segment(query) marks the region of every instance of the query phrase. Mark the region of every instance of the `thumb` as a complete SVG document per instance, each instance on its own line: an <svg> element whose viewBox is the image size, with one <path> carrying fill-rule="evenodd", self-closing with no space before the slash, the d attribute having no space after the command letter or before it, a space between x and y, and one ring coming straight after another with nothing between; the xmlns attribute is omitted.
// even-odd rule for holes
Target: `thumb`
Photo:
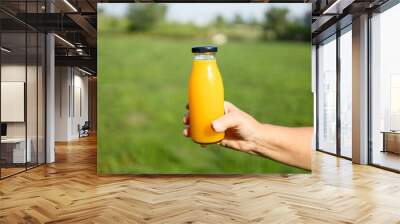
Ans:
<svg viewBox="0 0 400 224"><path fill-rule="evenodd" d="M212 122L212 128L217 132L225 132L227 129L235 127L239 124L239 120L235 113L228 113L223 116Z"/></svg>

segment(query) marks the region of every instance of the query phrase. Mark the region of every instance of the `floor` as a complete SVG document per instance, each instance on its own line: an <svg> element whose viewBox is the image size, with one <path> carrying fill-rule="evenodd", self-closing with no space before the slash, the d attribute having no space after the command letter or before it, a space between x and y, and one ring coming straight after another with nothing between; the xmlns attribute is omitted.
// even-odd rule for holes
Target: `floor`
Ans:
<svg viewBox="0 0 400 224"><path fill-rule="evenodd" d="M56 163L36 168L15 176L0 181L0 223L178 223L388 223L400 223L400 175L369 166L352 165L349 161L318 152L314 154L312 175L283 175L185 176L117 176L99 177L96 173L96 138L90 137L67 144L56 144Z"/></svg>
<svg viewBox="0 0 400 224"><path fill-rule="evenodd" d="M1 168L1 178L4 178L24 171L27 169L30 169L35 167L36 166L38 165L34 164L27 164L27 168L25 168L25 165L19 165L19 167L13 167Z"/></svg>
<svg viewBox="0 0 400 224"><path fill-rule="evenodd" d="M25 166L24 168L1 168L1 176L2 178L5 177L15 174L19 172L21 172L25 170Z"/></svg>

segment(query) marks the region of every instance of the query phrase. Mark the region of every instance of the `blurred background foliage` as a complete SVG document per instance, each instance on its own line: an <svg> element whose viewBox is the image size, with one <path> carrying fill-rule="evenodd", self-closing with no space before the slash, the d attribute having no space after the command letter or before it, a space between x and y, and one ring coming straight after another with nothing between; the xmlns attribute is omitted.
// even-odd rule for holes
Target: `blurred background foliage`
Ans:
<svg viewBox="0 0 400 224"><path fill-rule="evenodd" d="M168 9L167 5L163 4L130 4L126 14L122 16L118 16L107 14L100 7L99 11L100 15L99 19L98 28L99 32L126 33L144 33L142 34L176 38L205 39L209 39L216 35L223 36L227 39L232 40L268 40L310 41L310 34L311 12L307 12L302 16L298 18L289 18L289 9L281 7L272 7L265 10L263 21L256 20L256 18L244 19L241 14L235 13L233 19L228 19L218 13L213 20L207 24L200 26L194 23L188 22L167 21L166 16Z"/></svg>

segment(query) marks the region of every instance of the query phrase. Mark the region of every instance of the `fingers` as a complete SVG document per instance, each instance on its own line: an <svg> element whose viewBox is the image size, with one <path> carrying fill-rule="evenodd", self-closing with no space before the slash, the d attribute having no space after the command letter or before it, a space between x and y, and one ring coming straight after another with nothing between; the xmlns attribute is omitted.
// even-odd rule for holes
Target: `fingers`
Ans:
<svg viewBox="0 0 400 224"><path fill-rule="evenodd" d="M224 108L225 114L235 111L239 110L237 107L228 101L224 101Z"/></svg>
<svg viewBox="0 0 400 224"><path fill-rule="evenodd" d="M189 117L188 112L186 112L184 118L183 116L183 120L182 120L184 124L188 124L189 122ZM189 105L187 102L186 106L186 110L189 110Z"/></svg>
<svg viewBox="0 0 400 224"><path fill-rule="evenodd" d="M183 131L183 135L187 137L190 137L190 130L188 126L187 125Z"/></svg>
<svg viewBox="0 0 400 224"><path fill-rule="evenodd" d="M239 121L237 114L235 111L239 111L239 109L231 103L227 101L225 101L224 104L225 115L218 119L213 121L212 124L213 129L217 132L225 132L227 129L232 128L238 125L238 121Z"/></svg>
<svg viewBox="0 0 400 224"><path fill-rule="evenodd" d="M225 115L218 119L213 121L212 124L212 128L217 132L225 132L227 129L232 128L238 125L238 121L239 119L237 115L238 114L233 112L238 111L239 111L239 109L231 103L227 101L224 102ZM182 117L182 121L186 126L186 127L183 131L183 135L187 137L191 136L190 135L188 126L190 122L189 119L189 115L187 112L183 118ZM189 109L189 105L187 103L186 105L186 109Z"/></svg>
<svg viewBox="0 0 400 224"><path fill-rule="evenodd" d="M225 114L226 114L230 113L234 111L238 111L239 109L231 103L228 101L224 101L224 110ZM184 125L189 125L189 115L190 114L186 113L182 120L182 123L186 124ZM189 110L189 104L186 104L186 109Z"/></svg>
<svg viewBox="0 0 400 224"><path fill-rule="evenodd" d="M225 132L227 129L236 127L239 123L239 118L237 113L233 112L226 114L218 119L213 121L212 124L212 128L217 132Z"/></svg>
<svg viewBox="0 0 400 224"><path fill-rule="evenodd" d="M220 143L221 146L233 149L237 149L239 147L238 145L238 141L236 140L223 139Z"/></svg>
<svg viewBox="0 0 400 224"><path fill-rule="evenodd" d="M183 135L187 137L190 137L189 119L189 115L187 112L182 119L182 123L185 124L185 127L183 131ZM189 107L189 104L186 104L186 108L188 111Z"/></svg>
<svg viewBox="0 0 400 224"><path fill-rule="evenodd" d="M189 116L187 112L182 119L182 123L186 125L189 125Z"/></svg>
<svg viewBox="0 0 400 224"><path fill-rule="evenodd" d="M189 125L189 114L190 113L186 112L185 116L184 116L182 121L185 125ZM189 105L187 102L186 107L186 109L189 110Z"/></svg>
<svg viewBox="0 0 400 224"><path fill-rule="evenodd" d="M190 131L189 126L189 117L187 112L184 117L182 119L182 123L185 124L185 129L183 131L183 135L187 137L189 137L190 136L189 129Z"/></svg>

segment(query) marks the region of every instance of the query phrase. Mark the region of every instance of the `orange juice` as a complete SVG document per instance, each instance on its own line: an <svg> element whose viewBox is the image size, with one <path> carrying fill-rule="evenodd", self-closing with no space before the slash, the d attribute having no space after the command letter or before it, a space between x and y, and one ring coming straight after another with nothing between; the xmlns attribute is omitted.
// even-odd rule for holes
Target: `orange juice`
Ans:
<svg viewBox="0 0 400 224"><path fill-rule="evenodd" d="M213 121L224 115L224 93L222 80L216 61L215 54L217 51L217 47L211 46L200 46L198 47L193 47L192 52L194 53L192 67L189 84L189 112L190 134L193 141L198 143L205 144L214 143L218 142L224 138L224 133L215 132L212 128L212 121Z"/></svg>

